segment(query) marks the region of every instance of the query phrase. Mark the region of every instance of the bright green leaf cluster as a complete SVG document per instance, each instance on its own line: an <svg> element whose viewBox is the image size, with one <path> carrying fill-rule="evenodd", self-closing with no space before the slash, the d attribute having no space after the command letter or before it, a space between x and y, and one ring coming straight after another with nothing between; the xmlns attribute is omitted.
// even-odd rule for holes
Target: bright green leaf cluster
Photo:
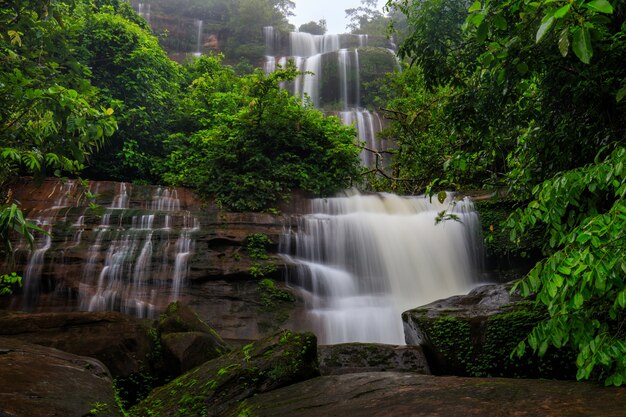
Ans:
<svg viewBox="0 0 626 417"><path fill-rule="evenodd" d="M620 385L626 376L626 334L622 328L626 317L626 181L626 148L617 148L605 161L563 173L533 189L534 199L526 208L515 213L508 220L513 240L539 222L546 226L549 256L535 266L517 286L525 296L535 295L537 302L547 307L550 317L533 330L526 343L541 356L550 344L558 348L568 345L577 350L578 379L601 378L609 385ZM521 345L518 351L524 353Z"/></svg>

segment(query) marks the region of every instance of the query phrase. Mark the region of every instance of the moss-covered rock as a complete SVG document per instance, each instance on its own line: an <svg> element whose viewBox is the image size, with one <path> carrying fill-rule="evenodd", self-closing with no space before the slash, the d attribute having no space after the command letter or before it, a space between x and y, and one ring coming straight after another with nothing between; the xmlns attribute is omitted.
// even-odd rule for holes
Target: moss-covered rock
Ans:
<svg viewBox="0 0 626 417"><path fill-rule="evenodd" d="M380 371L413 372L423 374L430 374L428 364L420 346L398 346L373 343L346 343L333 345L323 345L318 347L318 356L322 375L333 375L360 372L376 372Z"/></svg>
<svg viewBox="0 0 626 417"><path fill-rule="evenodd" d="M295 333L288 331L282 331L261 341L246 345L241 349L205 363L177 378L166 385L153 390L149 396L130 411L132 416L218 416L238 402L254 395L308 379L319 375L316 340L312 333Z"/></svg>
<svg viewBox="0 0 626 417"><path fill-rule="evenodd" d="M207 361L220 356L230 350L229 346L225 343L217 332L208 324L201 320L191 308L179 302L172 302L157 322L156 329L159 340L158 352L162 357L155 357L155 365L166 378L175 377Z"/></svg>
<svg viewBox="0 0 626 417"><path fill-rule="evenodd" d="M493 376L570 379L575 375L575 357L572 352L565 349L548 351L542 359L528 353L522 358L510 356L519 342L524 339L545 313L537 308L533 302L523 300L518 296L509 294L511 284L493 284L479 287L465 296L457 296L402 313L407 344L420 344L423 348L433 374L469 376Z"/></svg>

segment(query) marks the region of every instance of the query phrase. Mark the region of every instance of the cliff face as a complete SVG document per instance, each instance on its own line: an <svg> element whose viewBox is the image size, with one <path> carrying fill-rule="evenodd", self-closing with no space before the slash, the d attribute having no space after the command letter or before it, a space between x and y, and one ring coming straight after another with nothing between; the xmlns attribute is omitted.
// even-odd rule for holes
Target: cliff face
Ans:
<svg viewBox="0 0 626 417"><path fill-rule="evenodd" d="M40 184L25 178L12 187L13 198L20 202L25 215L50 234L37 236L35 247L30 249L23 239L15 236L13 260L2 265L2 273L14 271L23 276L23 287L4 306L34 311L75 310L116 310L142 317L155 317L171 301L176 299L195 305L225 338L257 338L261 332L278 326L289 320L290 313L281 315L281 323L260 299L257 270L264 265L272 265L267 275L281 281L284 265L276 253L280 234L290 221L286 216L261 213L232 213L220 211L215 205L198 201L190 190L109 182L92 182L81 184L76 181L63 182L52 178ZM268 238L263 248L268 259L259 259L250 246L251 238L261 234Z"/></svg>

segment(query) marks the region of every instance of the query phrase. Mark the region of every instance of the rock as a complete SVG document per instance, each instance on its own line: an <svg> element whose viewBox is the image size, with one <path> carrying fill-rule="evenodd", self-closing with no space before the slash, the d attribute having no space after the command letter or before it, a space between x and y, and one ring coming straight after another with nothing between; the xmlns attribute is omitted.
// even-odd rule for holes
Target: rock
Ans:
<svg viewBox="0 0 626 417"><path fill-rule="evenodd" d="M256 394L269 391L314 377L319 375L315 336L310 333L293 333L289 331L283 331L261 341L244 346L241 350L227 354L203 364L167 384L152 391L149 396L132 409L132 415L140 417L157 415L161 417L183 415L187 417L198 416L222 416L224 411L239 402Z"/></svg>
<svg viewBox="0 0 626 417"><path fill-rule="evenodd" d="M195 312L185 305L179 302L175 302L170 304L162 315L157 325L157 330L160 336L163 357L162 366L167 377L175 377L207 361L220 356L231 350L214 329L198 317Z"/></svg>
<svg viewBox="0 0 626 417"><path fill-rule="evenodd" d="M122 416L116 402L111 378L105 366L100 362L94 359L75 355L52 348L30 344L19 340L0 338L0 412L2 417L45 417Z"/></svg>
<svg viewBox="0 0 626 417"><path fill-rule="evenodd" d="M622 388L608 388L589 383L568 381L532 380L489 378L438 377L411 373L373 372L319 377L252 397L232 408L223 416L230 417L245 415L263 417L323 417L330 416L353 417L460 417L508 417L512 416L535 417L622 417L626 408L626 391Z"/></svg>
<svg viewBox="0 0 626 417"><path fill-rule="evenodd" d="M386 371L413 372L423 374L430 374L428 364L420 346L398 346L370 343L346 343L333 345L318 345L318 357L320 365L320 371L322 375L335 375L348 373Z"/></svg>
<svg viewBox="0 0 626 417"><path fill-rule="evenodd" d="M226 280L222 279L196 283L189 288L185 302L198 314L201 319L208 320L213 328L226 340L238 339L243 340L257 340L268 336L283 328L298 330L306 330L303 324L307 322L307 312L304 303L298 299L292 302L284 301L278 301L271 305L264 303L262 290L258 280ZM282 283L276 281L276 285L285 291L294 291Z"/></svg>
<svg viewBox="0 0 626 417"><path fill-rule="evenodd" d="M78 355L93 357L104 363L114 377L124 377L139 371L144 367L147 357L152 350L152 341L149 335L150 322L138 319L116 312L82 312L36 313L2 312L0 316L0 336L7 338L17 339L39 345L51 347Z"/></svg>
<svg viewBox="0 0 626 417"><path fill-rule="evenodd" d="M546 314L529 301L525 301L517 294L510 295L511 284L491 284L478 287L465 296L455 296L404 312L402 316L407 344L422 345L433 375L446 375L475 376L538 377L572 379L575 375L575 356L567 349L549 349L544 357L538 358L528 353L522 358L510 358L511 353L520 341L524 339L535 325Z"/></svg>

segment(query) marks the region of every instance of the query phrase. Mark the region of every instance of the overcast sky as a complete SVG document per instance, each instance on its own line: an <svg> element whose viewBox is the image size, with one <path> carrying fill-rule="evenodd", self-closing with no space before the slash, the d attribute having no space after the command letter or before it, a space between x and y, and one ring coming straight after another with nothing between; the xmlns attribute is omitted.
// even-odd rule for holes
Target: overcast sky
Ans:
<svg viewBox="0 0 626 417"><path fill-rule="evenodd" d="M327 33L331 34L347 32L346 28L347 22L345 15L345 9L360 7L360 0L293 0L296 5L294 10L295 16L290 17L290 22L295 25L296 29L302 24L312 21L326 20L328 29ZM380 10L386 1L383 0L377 0Z"/></svg>

